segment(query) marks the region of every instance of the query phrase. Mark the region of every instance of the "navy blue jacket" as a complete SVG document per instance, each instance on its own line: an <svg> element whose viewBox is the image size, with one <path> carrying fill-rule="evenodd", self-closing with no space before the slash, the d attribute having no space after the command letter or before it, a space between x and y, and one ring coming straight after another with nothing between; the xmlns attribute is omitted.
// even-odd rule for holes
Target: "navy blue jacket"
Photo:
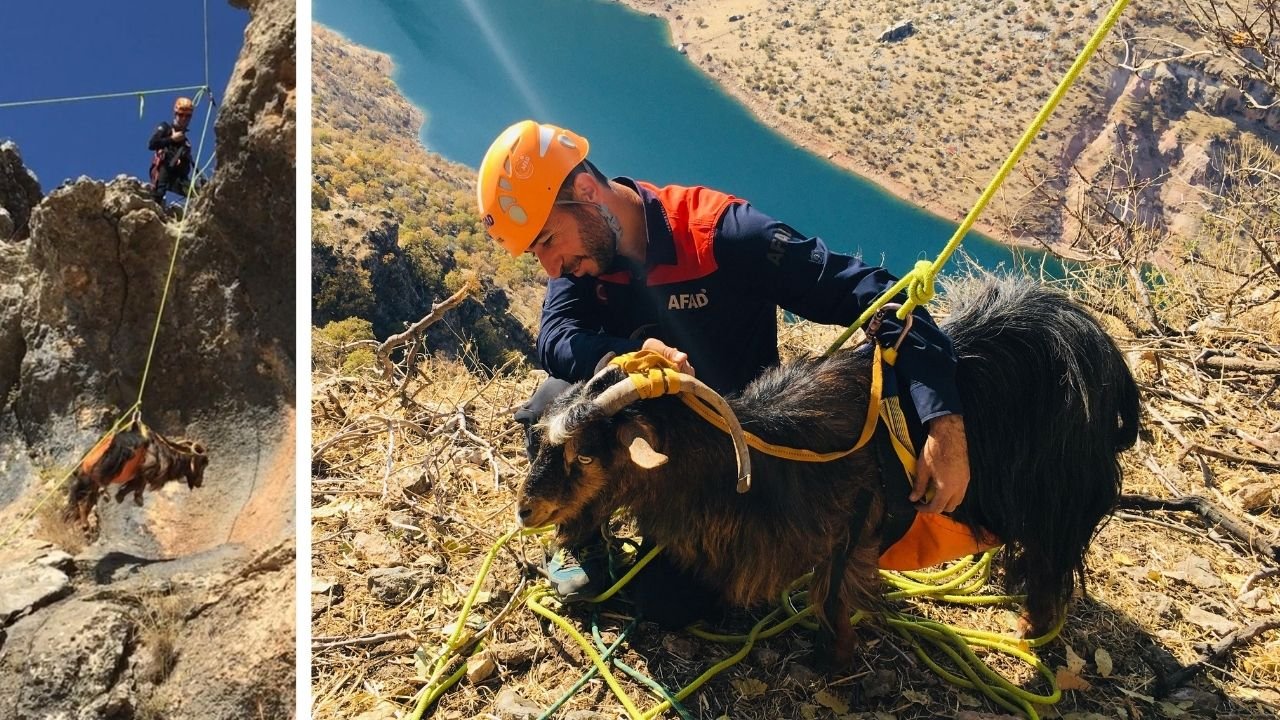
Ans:
<svg viewBox="0 0 1280 720"><path fill-rule="evenodd" d="M648 240L645 269L596 277L555 277L548 282L537 343L539 358L550 375L571 381L589 378L599 360L608 352L634 352L648 336L686 352L698 378L722 394L740 391L765 368L777 364L777 307L814 322L848 327L896 278L883 268L868 266L855 257L830 251L819 237L807 237L740 200L706 188L657 187L620 177L614 181L636 190L643 201ZM956 357L950 340L922 308L916 310L911 331L902 345L895 368L898 387L907 389L921 421L962 410L955 386ZM880 341L892 346L901 331L901 323L889 313L880 330Z"/></svg>
<svg viewBox="0 0 1280 720"><path fill-rule="evenodd" d="M171 171L176 173L178 177L184 178L188 176L192 166L192 148L188 137L180 141L172 139L172 132L176 127L168 122L161 122L151 136L148 143L148 148L153 151L163 151L164 159ZM188 128L183 132L189 132Z"/></svg>

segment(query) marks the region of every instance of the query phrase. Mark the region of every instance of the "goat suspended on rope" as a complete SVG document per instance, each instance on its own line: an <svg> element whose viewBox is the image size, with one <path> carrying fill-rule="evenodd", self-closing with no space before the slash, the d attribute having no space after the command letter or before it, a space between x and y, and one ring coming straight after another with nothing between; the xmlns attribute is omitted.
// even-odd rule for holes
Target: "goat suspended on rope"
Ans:
<svg viewBox="0 0 1280 720"><path fill-rule="evenodd" d="M743 494L734 489L742 462L732 441L674 396L639 399L628 376L613 364L559 397L533 431L537 450L519 495L518 519L526 528L556 523L563 533L596 527L616 508L629 507L644 538L665 546L674 563L739 607L776 600L793 579L814 570L809 600L826 627L834 631L835 660L847 662L855 645L849 618L853 609L873 610L881 602L878 566L893 538L884 537L900 508L881 479L884 457L873 444L831 462L798 462L750 451L751 489ZM1036 633L1052 628L1078 579L1083 588L1085 549L1119 496L1121 476L1117 455L1136 441L1139 410L1137 388L1119 350L1094 319L1066 297L1030 283L988 281L953 289L955 306L946 326L959 358L957 382L963 401L972 477L965 500L952 516L976 539L994 536L1008 545L1004 557L1009 583L1025 585L1027 620ZM772 368L726 403L744 430L771 442L826 453L849 448L862 430L868 404L872 354L855 348ZM916 437L922 431L909 403L901 403Z"/></svg>
<svg viewBox="0 0 1280 720"><path fill-rule="evenodd" d="M144 490L156 491L169 481L185 479L188 487L193 489L202 486L204 471L208 463L207 448L199 442L185 439L171 440L156 432L136 418L125 427L106 436L89 452L74 472L65 513L66 520L77 522L82 530L89 531L90 517L101 493L113 485L117 486L116 501L120 502L132 491L136 505L142 506Z"/></svg>

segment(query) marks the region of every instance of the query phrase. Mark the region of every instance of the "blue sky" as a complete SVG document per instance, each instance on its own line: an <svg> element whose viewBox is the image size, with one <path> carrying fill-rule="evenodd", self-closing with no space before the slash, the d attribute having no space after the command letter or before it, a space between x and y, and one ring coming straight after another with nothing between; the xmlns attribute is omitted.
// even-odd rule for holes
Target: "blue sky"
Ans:
<svg viewBox="0 0 1280 720"><path fill-rule="evenodd" d="M128 0L120 3L95 0L64 0L60 2L4 2L3 39L0 43L0 103L200 85L205 83L204 16L206 0ZM179 93L147 95L141 120L137 97L0 109L0 139L17 141L26 166L35 172L45 193L80 175L109 180L122 173L146 179L151 154L145 144L158 122L172 119L172 105ZM240 49L250 13L230 6L226 0L207 0L209 85L220 102ZM209 105L202 101L191 123L194 149ZM211 118L203 157L211 157L213 123Z"/></svg>

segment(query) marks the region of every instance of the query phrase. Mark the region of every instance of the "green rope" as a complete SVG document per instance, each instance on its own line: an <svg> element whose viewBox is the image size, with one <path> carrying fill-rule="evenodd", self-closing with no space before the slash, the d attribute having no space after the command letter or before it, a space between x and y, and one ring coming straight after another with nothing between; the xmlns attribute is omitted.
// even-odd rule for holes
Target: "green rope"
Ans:
<svg viewBox="0 0 1280 720"><path fill-rule="evenodd" d="M75 462L71 467L56 483L52 484L33 508L22 516L12 527L8 533L0 543L0 549L5 548L18 532L44 505L72 476L80 465L92 450L105 438L121 429L128 421L134 418L140 407L136 403L124 411L107 432L99 436Z"/></svg>
<svg viewBox="0 0 1280 720"><path fill-rule="evenodd" d="M618 658L611 658L612 663L631 677L652 689L658 696L667 701L683 720L694 720L691 714L670 691L655 680L628 665ZM605 645L600 633L598 623L599 612L597 605L592 614L592 635L598 649L605 650ZM632 625L637 624L641 618L637 617L632 620Z"/></svg>
<svg viewBox="0 0 1280 720"><path fill-rule="evenodd" d="M535 720L547 720L562 706L569 700L592 678L598 673L596 668L593 664L572 686L538 716ZM639 622L639 618L633 618L610 646L604 647L601 640L597 640L597 645L602 649L601 658L607 660L612 660L615 653ZM598 614L593 611L593 635L599 638L598 631L596 625Z"/></svg>
<svg viewBox="0 0 1280 720"><path fill-rule="evenodd" d="M186 86L171 88L123 92L80 96L65 97L9 102L0 103L0 109L40 105L66 103L93 100L129 97L200 90L206 86Z"/></svg>

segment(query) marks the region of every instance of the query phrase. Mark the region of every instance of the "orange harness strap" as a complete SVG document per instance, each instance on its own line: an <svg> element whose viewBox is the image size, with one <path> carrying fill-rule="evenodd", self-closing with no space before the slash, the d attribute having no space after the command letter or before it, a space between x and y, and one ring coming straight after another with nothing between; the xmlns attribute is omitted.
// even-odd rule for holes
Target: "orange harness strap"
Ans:
<svg viewBox="0 0 1280 720"><path fill-rule="evenodd" d="M984 532L981 537L975 537L967 526L947 516L931 513L917 513L907 533L880 556L879 568L889 570L917 570L930 567L999 546L1003 543L993 535Z"/></svg>

